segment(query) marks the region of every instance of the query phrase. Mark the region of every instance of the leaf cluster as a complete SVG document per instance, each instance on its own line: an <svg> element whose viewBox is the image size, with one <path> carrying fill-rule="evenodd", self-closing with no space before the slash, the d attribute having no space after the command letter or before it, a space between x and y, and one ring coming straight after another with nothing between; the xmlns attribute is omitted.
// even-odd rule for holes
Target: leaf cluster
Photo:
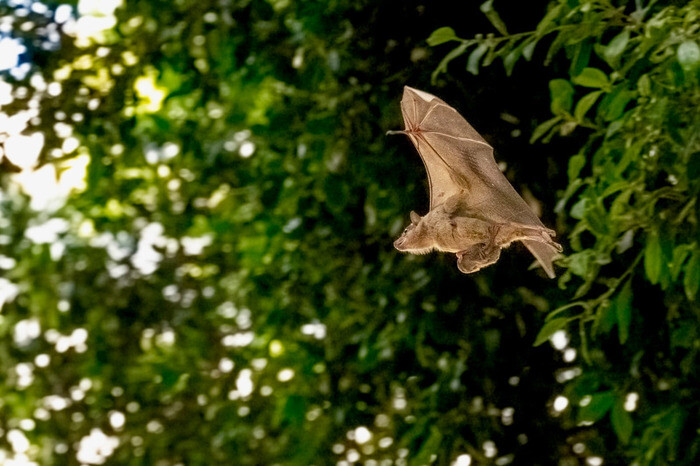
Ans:
<svg viewBox="0 0 700 466"><path fill-rule="evenodd" d="M534 30L510 35L488 1L481 7L498 33L461 40L451 27L438 28L427 40L430 45L458 43L436 68L433 79L446 72L449 63L466 55L467 71L474 74L499 58L509 76L520 59L533 60L540 48L542 61L567 70L566 75L549 82L552 117L533 128L531 142L547 145L554 136L585 135L582 146L568 160L568 186L562 191L555 209L568 228L569 254L559 263L567 269L559 281L561 288L572 288L570 301L550 313L537 339L539 345L564 328L576 335L579 350L589 364L582 376L569 383L570 399L578 403L586 395L591 401L579 409L578 422L597 422L607 413L626 457L640 464L659 464L696 455L699 447L692 433L697 416L697 379L692 370L697 366L699 327L700 248L698 222L700 143L700 48L700 3L693 1L678 6L673 2L615 2L594 0L553 1ZM646 407L631 416L623 406L630 392L646 398ZM674 387L663 402L657 396L660 380L669 381ZM668 426L659 425L681 406L686 406Z"/></svg>

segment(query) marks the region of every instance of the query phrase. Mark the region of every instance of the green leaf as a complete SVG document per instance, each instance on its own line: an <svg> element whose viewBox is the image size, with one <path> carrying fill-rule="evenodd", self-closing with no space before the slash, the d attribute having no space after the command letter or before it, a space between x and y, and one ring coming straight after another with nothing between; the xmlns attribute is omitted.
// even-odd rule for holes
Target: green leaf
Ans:
<svg viewBox="0 0 700 466"><path fill-rule="evenodd" d="M584 277L588 276L591 265L595 258L594 252L590 250L583 250L583 251L567 256L567 264L572 273L579 276Z"/></svg>
<svg viewBox="0 0 700 466"><path fill-rule="evenodd" d="M569 320L568 318L556 318L546 322L536 337L533 346L538 346L542 344L548 340L555 332L564 328L567 324Z"/></svg>
<svg viewBox="0 0 700 466"><path fill-rule="evenodd" d="M598 108L601 115L605 121L610 121L617 120L623 113L628 103L634 98L635 94L634 92L618 86L613 92L605 96Z"/></svg>
<svg viewBox="0 0 700 466"><path fill-rule="evenodd" d="M583 219L586 209L586 205L588 201L586 198L582 198L571 207L570 213L571 217L575 219L579 220Z"/></svg>
<svg viewBox="0 0 700 466"><path fill-rule="evenodd" d="M562 4L558 4L553 7L546 13L545 17L541 20L537 26L536 30L539 36L551 31L550 30L550 26L561 14L567 12L562 12L563 6Z"/></svg>
<svg viewBox="0 0 700 466"><path fill-rule="evenodd" d="M547 52L545 59L545 65L548 66L551 62L553 58L556 54L567 42L570 39L572 32L567 30L562 30L557 34L555 38L552 42Z"/></svg>
<svg viewBox="0 0 700 466"><path fill-rule="evenodd" d="M562 116L557 116L542 123L537 126L533 132L529 142L531 144L539 139L550 130L559 122L562 120Z"/></svg>
<svg viewBox="0 0 700 466"><path fill-rule="evenodd" d="M686 259L692 250L692 246L688 244L684 244L676 247L673 251L672 258L672 262L670 268L671 279L675 282L680 274L683 265Z"/></svg>
<svg viewBox="0 0 700 466"><path fill-rule="evenodd" d="M644 255L644 265L646 276L652 284L657 284L660 279L663 256L658 233L652 232L647 237Z"/></svg>
<svg viewBox="0 0 700 466"><path fill-rule="evenodd" d="M686 265L684 271L684 285L686 296L690 301L694 301L700 286L700 253L696 250L691 258Z"/></svg>
<svg viewBox="0 0 700 466"><path fill-rule="evenodd" d="M522 56L528 61L530 61L533 55L535 47L536 47L537 43L537 39L535 37L534 39L526 41L527 43L523 48Z"/></svg>
<svg viewBox="0 0 700 466"><path fill-rule="evenodd" d="M687 40L680 44L677 51L677 59L681 66L687 71L691 71L700 64L700 48L696 42L692 40Z"/></svg>
<svg viewBox="0 0 700 466"><path fill-rule="evenodd" d="M450 27L442 27L432 32L432 33L427 40L428 45L432 46L436 46L447 42L456 40L460 40L456 35L455 31Z"/></svg>
<svg viewBox="0 0 700 466"><path fill-rule="evenodd" d="M610 42L603 50L603 59L613 68L617 68L619 65L619 60L629 41L630 36L630 32L628 29L624 29L621 33L614 37Z"/></svg>
<svg viewBox="0 0 700 466"><path fill-rule="evenodd" d="M617 322L617 318L616 311L614 307L613 303L609 303L607 306L603 306L597 318L597 324L601 331L606 334L610 332Z"/></svg>
<svg viewBox="0 0 700 466"><path fill-rule="evenodd" d="M615 401L615 396L613 392L609 391L605 391L590 395L591 398L588 404L580 407L577 418L578 422L595 422L601 419L610 409Z"/></svg>
<svg viewBox="0 0 700 466"><path fill-rule="evenodd" d="M430 458L440 452L440 446L442 442L443 436L438 427L433 424L430 428L430 434L425 442L421 446L419 452L412 458L411 463L417 465L430 464L431 462Z"/></svg>
<svg viewBox="0 0 700 466"><path fill-rule="evenodd" d="M686 73L683 68L679 63L675 62L670 65L673 78L673 83L676 87L680 87L684 85L686 81Z"/></svg>
<svg viewBox="0 0 700 466"><path fill-rule="evenodd" d="M573 104L573 99L574 89L569 81L562 79L556 79L549 82L551 101L550 107L553 114L560 115L569 113Z"/></svg>
<svg viewBox="0 0 700 466"><path fill-rule="evenodd" d="M641 96L649 96L651 93L651 81L648 74L644 74L638 79L637 84L637 90Z"/></svg>
<svg viewBox="0 0 700 466"><path fill-rule="evenodd" d="M486 16L495 28L503 35L508 35L508 32L504 22L503 22L498 14L493 7L493 0L488 0L480 6L480 9Z"/></svg>
<svg viewBox="0 0 700 466"><path fill-rule="evenodd" d="M470 44L467 42L463 42L448 53L440 62L434 71L431 75L431 82L434 83L440 73L447 72L447 67L450 62L454 59L462 55L466 51Z"/></svg>
<svg viewBox="0 0 700 466"><path fill-rule="evenodd" d="M519 43L517 47L513 48L503 59L504 67L506 71L507 75L511 75L514 66L517 61L524 53L525 48L532 43L533 45L535 42L531 42L532 37L524 39Z"/></svg>
<svg viewBox="0 0 700 466"><path fill-rule="evenodd" d="M621 344L625 344L628 338L632 313L631 315L632 293L631 282L628 280L614 300L613 305L615 310L618 327L618 336Z"/></svg>
<svg viewBox="0 0 700 466"><path fill-rule="evenodd" d="M625 171L634 160L636 160L639 153L639 149L635 147L631 146L626 148L621 159L619 161L615 167L614 172L615 177L622 177ZM617 213L622 213L629 208L623 204L619 204ZM631 192L628 194L631 195Z"/></svg>
<svg viewBox="0 0 700 466"><path fill-rule="evenodd" d="M578 42L575 46L574 52L569 71L570 76L575 76L580 74L585 67L589 65L591 51L593 47L593 39L588 39L583 41Z"/></svg>
<svg viewBox="0 0 700 466"><path fill-rule="evenodd" d="M611 85L608 77L602 70L595 68L588 67L583 69L580 74L572 78L572 81L576 84L586 87L605 89Z"/></svg>
<svg viewBox="0 0 700 466"><path fill-rule="evenodd" d="M522 52L522 47L519 46L510 52L503 58L503 62L507 77L510 76L515 64L520 56Z"/></svg>
<svg viewBox="0 0 700 466"><path fill-rule="evenodd" d="M585 156L582 154L576 154L570 158L568 165L568 171L567 169L568 178L570 182L577 178L582 168L585 166L586 160Z"/></svg>
<svg viewBox="0 0 700 466"><path fill-rule="evenodd" d="M609 124L607 129L606 132L606 137L610 137L619 131L620 131L623 125L623 121L617 120L618 121L613 121ZM605 113L600 111L600 110L602 106L602 102L601 105L598 107L599 111L598 113Z"/></svg>
<svg viewBox="0 0 700 466"><path fill-rule="evenodd" d="M586 95L579 100L575 108L574 112L574 116L578 122L583 122L585 115L588 111L593 105L603 91L594 91Z"/></svg>
<svg viewBox="0 0 700 466"><path fill-rule="evenodd" d="M621 443L625 445L628 444L632 434L634 425L631 415L624 409L624 399L618 399L611 411L610 416L611 422L613 429Z"/></svg>
<svg viewBox="0 0 700 466"><path fill-rule="evenodd" d="M467 62L467 71L475 75L479 74L478 73L479 67L479 62L483 56L490 47L484 43L480 43L478 47L473 50L469 56Z"/></svg>
<svg viewBox="0 0 700 466"><path fill-rule="evenodd" d="M608 215L608 213L602 205L599 199L598 201L594 201L587 205L584 211L584 218L589 226L591 231L597 236L601 238L605 238L609 236L610 222Z"/></svg>
<svg viewBox="0 0 700 466"><path fill-rule="evenodd" d="M490 65L503 49L503 47L499 47L496 45L491 45L488 52L481 62L481 66L482 68Z"/></svg>

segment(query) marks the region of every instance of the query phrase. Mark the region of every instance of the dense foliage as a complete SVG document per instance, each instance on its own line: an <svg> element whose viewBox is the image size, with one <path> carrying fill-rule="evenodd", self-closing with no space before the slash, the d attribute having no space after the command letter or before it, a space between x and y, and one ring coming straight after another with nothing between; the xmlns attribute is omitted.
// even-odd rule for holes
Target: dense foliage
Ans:
<svg viewBox="0 0 700 466"><path fill-rule="evenodd" d="M481 6L502 36L460 40L450 28L437 29L428 41L435 45L455 40L460 44L443 61L437 71L445 71L448 62L468 52L467 69L474 73L500 56L508 74L521 57L530 60L542 39L552 35L544 61L549 62L563 48L570 63L567 77L549 81L552 117L534 129L531 141L579 131L587 133L583 146L568 161L569 184L555 210L572 221L568 238L572 252L563 263L569 269L559 282L562 287L574 286L572 301L549 314L538 343L562 327L572 330L587 364L583 374L566 386L567 398L578 405L576 423L597 422L606 415L622 446L619 454L635 459L640 464L679 461L691 464L700 453L697 439L699 382L697 374L700 267L700 250L698 225L700 181L700 2L688 2L684 5L637 2L633 5L603 1L554 1L534 31L510 35L489 1ZM630 392L645 401L632 416Z"/></svg>
<svg viewBox="0 0 700 466"><path fill-rule="evenodd" d="M0 73L0 142L0 307L0 454L24 464L384 464L508 464L693 463L698 457L698 294L700 255L698 240L700 39L698 2L622 2L573 0L499 7L502 21L489 0L458 25L451 2L221 0L79 1L75 9L54 2L12 1L0 3L1 31L23 41L25 64ZM390 246L410 211L427 205L423 168L407 142L383 134L401 125L398 102L403 83L427 89L454 103L495 146L509 178L559 231L567 248L558 287L533 268L525 248L509 250L497 265L471 276L460 275L449 257L400 255ZM448 24L465 36L490 28L488 20L501 33L462 40ZM501 57L509 77L485 65ZM455 68L464 54L472 76ZM509 34L507 27L534 28L533 32ZM445 42L457 47L440 62Z"/></svg>

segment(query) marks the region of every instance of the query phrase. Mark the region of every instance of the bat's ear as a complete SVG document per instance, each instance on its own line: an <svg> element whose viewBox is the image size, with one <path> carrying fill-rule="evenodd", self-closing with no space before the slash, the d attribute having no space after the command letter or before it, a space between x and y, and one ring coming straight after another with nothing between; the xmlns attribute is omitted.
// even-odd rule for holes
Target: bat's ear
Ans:
<svg viewBox="0 0 700 466"><path fill-rule="evenodd" d="M413 224L417 224L420 222L421 218L415 211L411 211L410 213L410 217L411 221Z"/></svg>

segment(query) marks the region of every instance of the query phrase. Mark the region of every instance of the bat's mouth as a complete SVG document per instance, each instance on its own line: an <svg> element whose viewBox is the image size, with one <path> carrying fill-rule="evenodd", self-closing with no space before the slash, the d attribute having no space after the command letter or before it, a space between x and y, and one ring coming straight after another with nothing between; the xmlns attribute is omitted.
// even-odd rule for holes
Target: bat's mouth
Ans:
<svg viewBox="0 0 700 466"><path fill-rule="evenodd" d="M394 247L401 252L405 252L413 254L421 255L430 253L433 249L433 247L423 248L413 248L406 245L406 238L402 237L394 241Z"/></svg>

